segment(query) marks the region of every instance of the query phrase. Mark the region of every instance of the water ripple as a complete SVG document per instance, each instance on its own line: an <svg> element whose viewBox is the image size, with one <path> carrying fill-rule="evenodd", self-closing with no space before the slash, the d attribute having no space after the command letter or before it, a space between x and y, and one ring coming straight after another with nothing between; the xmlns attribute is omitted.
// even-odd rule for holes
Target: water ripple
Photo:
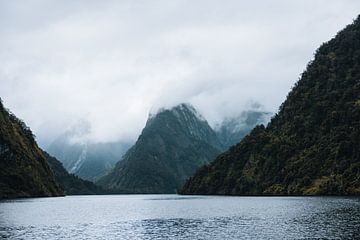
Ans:
<svg viewBox="0 0 360 240"><path fill-rule="evenodd" d="M0 238L5 239L146 239L210 239L215 240L222 239L354 239L360 236L360 203L358 199L336 198L249 198L219 197L183 198L175 196L107 196L69 197L53 201L53 200L0 202Z"/></svg>

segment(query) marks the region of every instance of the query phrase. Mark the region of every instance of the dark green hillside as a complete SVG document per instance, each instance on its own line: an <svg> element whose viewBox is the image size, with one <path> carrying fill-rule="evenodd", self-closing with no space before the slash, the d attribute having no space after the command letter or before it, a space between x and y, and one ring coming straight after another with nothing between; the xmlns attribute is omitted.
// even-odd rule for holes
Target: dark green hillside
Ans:
<svg viewBox="0 0 360 240"><path fill-rule="evenodd" d="M30 129L20 120L7 110L4 107L0 100L0 198L30 197L51 196L59 196L64 194L60 186L56 183L52 172L42 152L37 145Z"/></svg>
<svg viewBox="0 0 360 240"><path fill-rule="evenodd" d="M241 195L321 195L360 195L360 18L338 33L336 37L321 46L316 52L314 60L310 62L307 68L282 105L267 127L261 126L256 127L245 139L225 153L218 156L214 162L202 168L191 178L187 182L181 192L185 194L218 194Z"/></svg>
<svg viewBox="0 0 360 240"><path fill-rule="evenodd" d="M84 180L73 174L69 174L63 166L62 163L55 158L51 156L45 152L43 152L44 156L46 157L47 161L51 168L54 174L55 179L64 190L67 195L99 194L104 193L104 190L103 190L90 181Z"/></svg>
<svg viewBox="0 0 360 240"><path fill-rule="evenodd" d="M204 119L198 115L193 107L186 104L182 104L169 110L164 110L149 118L146 125L134 146L125 154L123 158L116 166L110 174L100 179L99 184L116 192L135 193L175 193L179 187L183 185L186 179L194 173L198 167L208 162L220 153L221 145L215 133Z"/></svg>

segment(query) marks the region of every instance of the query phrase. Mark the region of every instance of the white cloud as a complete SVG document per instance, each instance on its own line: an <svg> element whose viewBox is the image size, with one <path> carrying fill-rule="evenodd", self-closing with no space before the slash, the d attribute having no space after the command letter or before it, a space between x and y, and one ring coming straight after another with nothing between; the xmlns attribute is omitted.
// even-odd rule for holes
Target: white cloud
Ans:
<svg viewBox="0 0 360 240"><path fill-rule="evenodd" d="M0 6L0 95L11 110L28 123L38 137L41 143L45 143L68 128L80 119L87 119L91 124L91 139L98 141L106 141L121 138L136 138L145 123L149 110L163 106L169 106L182 102L192 102L212 124L222 118L237 114L252 101L259 101L270 111L276 111L289 90L312 57L315 50L321 43L328 40L356 17L360 9L360 1L338 1L334 0L296 1L197 1L131 1L32 1L31 5L25 1L1 1Z"/></svg>

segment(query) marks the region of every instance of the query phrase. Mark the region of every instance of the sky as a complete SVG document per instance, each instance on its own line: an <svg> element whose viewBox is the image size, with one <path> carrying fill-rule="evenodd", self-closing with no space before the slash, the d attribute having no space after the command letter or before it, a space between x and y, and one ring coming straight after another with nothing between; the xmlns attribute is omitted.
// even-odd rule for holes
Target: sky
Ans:
<svg viewBox="0 0 360 240"><path fill-rule="evenodd" d="M65 131L82 122L89 122L91 130L86 137L89 141L102 142L119 140L136 139L144 126L149 113L163 107L170 107L183 102L191 103L213 126L225 118L231 118L250 108L255 103L260 103L266 111L276 112L290 90L313 57L315 51L322 43L331 39L336 33L354 20L360 12L360 0L302 0L295 1L281 0L223 1L201 0L155 0L149 1L119 0L115 1L67 0L62 1L42 0L29 1L21 0L8 1L0 0L0 94L5 106L28 124L35 134L40 145L48 144Z"/></svg>

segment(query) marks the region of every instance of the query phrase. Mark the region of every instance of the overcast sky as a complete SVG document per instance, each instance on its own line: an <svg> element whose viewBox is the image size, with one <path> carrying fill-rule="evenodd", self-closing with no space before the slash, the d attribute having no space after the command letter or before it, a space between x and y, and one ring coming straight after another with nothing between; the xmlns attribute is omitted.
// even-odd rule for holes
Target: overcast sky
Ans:
<svg viewBox="0 0 360 240"><path fill-rule="evenodd" d="M90 139L97 141L136 138L144 125L149 112L163 106L170 106L182 102L191 102L212 125L224 118L234 116L250 106L252 102L260 102L267 111L275 112L321 43L330 39L340 30L355 19L360 12L360 0L306 0L290 1L286 0L216 1L202 0L96 1L49 1L10 1L0 0L0 96L8 108L27 123L37 136L37 140L43 145L79 121L87 120L91 125Z"/></svg>

